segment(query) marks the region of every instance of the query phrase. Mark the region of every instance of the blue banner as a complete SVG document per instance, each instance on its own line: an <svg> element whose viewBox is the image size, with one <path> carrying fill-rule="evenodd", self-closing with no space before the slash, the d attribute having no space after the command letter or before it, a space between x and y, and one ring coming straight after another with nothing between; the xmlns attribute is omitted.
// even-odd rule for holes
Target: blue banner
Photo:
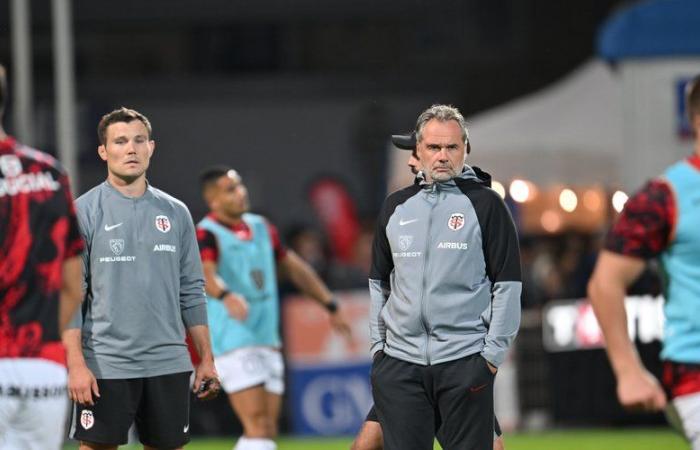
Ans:
<svg viewBox="0 0 700 450"><path fill-rule="evenodd" d="M372 404L372 399L369 378L370 362L362 363L343 365L329 363L314 365L289 365L289 402L294 433L306 435L341 435L356 434Z"/></svg>

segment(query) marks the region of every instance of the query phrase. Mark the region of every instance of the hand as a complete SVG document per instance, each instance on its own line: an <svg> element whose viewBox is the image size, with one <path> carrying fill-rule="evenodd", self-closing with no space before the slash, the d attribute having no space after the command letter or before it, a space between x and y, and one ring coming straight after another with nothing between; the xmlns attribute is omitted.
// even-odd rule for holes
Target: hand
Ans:
<svg viewBox="0 0 700 450"><path fill-rule="evenodd" d="M665 408L667 401L666 395L655 377L644 368L640 367L618 377L617 390L617 395L619 400L623 407L630 410L645 411L659 411Z"/></svg>
<svg viewBox="0 0 700 450"><path fill-rule="evenodd" d="M220 382L212 358L208 358L202 360L195 370L195 379L192 390L200 400L209 400L215 398L218 394L221 388Z"/></svg>
<svg viewBox="0 0 700 450"><path fill-rule="evenodd" d="M375 362L384 355L384 354L383 350L378 350L373 356L373 362Z"/></svg>
<svg viewBox="0 0 700 450"><path fill-rule="evenodd" d="M68 393L71 400L79 404L88 405L92 406L94 403L93 395L98 398L100 397L99 390L96 379L91 371L87 367L86 365L80 365L69 368L68 373Z"/></svg>
<svg viewBox="0 0 700 450"><path fill-rule="evenodd" d="M337 309L335 312L330 314L330 318L331 326L349 342L352 340L352 335L351 328L340 309Z"/></svg>
<svg viewBox="0 0 700 450"><path fill-rule="evenodd" d="M222 300L230 316L240 321L243 321L247 319L249 309L248 304L244 297L241 296L234 293L229 292Z"/></svg>
<svg viewBox="0 0 700 450"><path fill-rule="evenodd" d="M487 366L491 373L495 375L498 371L498 368L492 365L490 362L486 361Z"/></svg>

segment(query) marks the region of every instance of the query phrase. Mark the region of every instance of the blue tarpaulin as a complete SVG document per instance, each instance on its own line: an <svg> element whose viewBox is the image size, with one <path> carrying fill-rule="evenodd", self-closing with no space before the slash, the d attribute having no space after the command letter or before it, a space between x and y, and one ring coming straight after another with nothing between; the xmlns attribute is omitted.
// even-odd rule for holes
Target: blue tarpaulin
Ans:
<svg viewBox="0 0 700 450"><path fill-rule="evenodd" d="M631 58L700 56L700 0L656 0L642 2L612 15L603 25L598 35L597 47L599 56L610 61Z"/></svg>

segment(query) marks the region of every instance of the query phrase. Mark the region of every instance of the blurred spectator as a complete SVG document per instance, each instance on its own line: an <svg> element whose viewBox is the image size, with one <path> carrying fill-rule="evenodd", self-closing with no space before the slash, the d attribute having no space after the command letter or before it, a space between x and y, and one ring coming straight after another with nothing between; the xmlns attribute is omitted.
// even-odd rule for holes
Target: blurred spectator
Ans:
<svg viewBox="0 0 700 450"><path fill-rule="evenodd" d="M369 258L370 248L364 248L371 245L371 236L366 237L366 232L362 231L353 245L352 254L352 264L346 264L331 258L331 254L326 239L321 232L312 226L298 224L291 227L285 235L285 240L289 246L293 250L303 259L314 268L331 290L363 289L367 287L368 271L367 267L361 267L362 260ZM286 279L282 279L280 287L282 296L298 291Z"/></svg>

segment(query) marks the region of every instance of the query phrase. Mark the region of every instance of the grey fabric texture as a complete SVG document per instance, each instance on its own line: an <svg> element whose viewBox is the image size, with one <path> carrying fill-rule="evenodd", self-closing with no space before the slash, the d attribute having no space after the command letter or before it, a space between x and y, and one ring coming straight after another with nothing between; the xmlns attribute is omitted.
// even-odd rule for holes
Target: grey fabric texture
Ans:
<svg viewBox="0 0 700 450"><path fill-rule="evenodd" d="M88 366L98 378L128 378L149 377L193 370L185 341L185 328L207 324L203 273L192 219L186 206L179 200L149 185L144 195L138 198L125 197L105 181L76 200L78 219L87 248L83 258L86 296L82 309L72 321L71 328L81 328L83 351Z"/></svg>

